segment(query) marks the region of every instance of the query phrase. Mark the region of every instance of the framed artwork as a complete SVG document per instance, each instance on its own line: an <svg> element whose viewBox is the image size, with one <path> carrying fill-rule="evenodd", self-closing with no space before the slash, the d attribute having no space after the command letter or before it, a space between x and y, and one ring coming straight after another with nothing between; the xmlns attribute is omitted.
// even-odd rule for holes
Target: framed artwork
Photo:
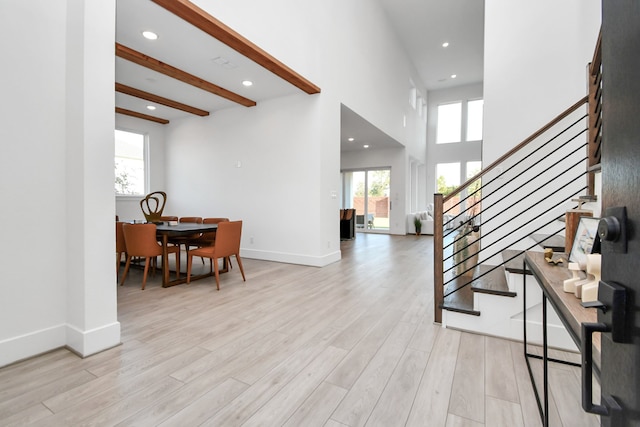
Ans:
<svg viewBox="0 0 640 427"><path fill-rule="evenodd" d="M597 231L598 225L600 218L586 217L581 217L577 228L569 258L569 262L577 263L582 266L585 266L587 258L586 255L600 252L600 240Z"/></svg>

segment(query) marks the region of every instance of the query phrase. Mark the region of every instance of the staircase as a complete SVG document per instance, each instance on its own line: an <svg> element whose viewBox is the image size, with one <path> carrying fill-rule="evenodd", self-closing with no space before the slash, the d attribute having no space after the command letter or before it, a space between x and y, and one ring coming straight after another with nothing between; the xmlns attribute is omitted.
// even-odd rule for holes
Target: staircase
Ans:
<svg viewBox="0 0 640 427"><path fill-rule="evenodd" d="M524 309L528 325L528 340L542 341L541 312L542 291L529 278L527 288L527 307L523 308L523 277L531 273L523 270L524 251L542 251L546 248L565 253L564 215L567 210L577 208L582 200L590 201L584 207L599 215L599 202L590 202L598 197L601 123L601 71L599 43L589 69L590 93L560 114L552 121L447 196L434 194L434 321L448 327L518 340L522 340ZM553 310L548 310L548 329L549 344L560 349L575 350L575 346ZM444 217L453 218L444 223Z"/></svg>
<svg viewBox="0 0 640 427"><path fill-rule="evenodd" d="M525 146L511 153L482 176L474 178L446 198L440 195L435 196L435 218L453 217L454 227L444 223L434 225L436 288L442 283L442 295L436 296L443 326L516 340L522 339L523 327L523 260L525 251L543 251L546 247L561 253L565 253L564 212L578 207L578 198L591 198L587 178L590 173L588 163L588 117L585 97L528 140ZM542 341L541 316L541 291L535 286L528 286L526 314L530 341ZM575 345L551 309L548 332L550 346L575 352ZM479 244L466 243L477 239ZM471 226L476 226L477 233L473 232ZM467 240L472 234L479 236ZM473 184L481 179L481 185Z"/></svg>

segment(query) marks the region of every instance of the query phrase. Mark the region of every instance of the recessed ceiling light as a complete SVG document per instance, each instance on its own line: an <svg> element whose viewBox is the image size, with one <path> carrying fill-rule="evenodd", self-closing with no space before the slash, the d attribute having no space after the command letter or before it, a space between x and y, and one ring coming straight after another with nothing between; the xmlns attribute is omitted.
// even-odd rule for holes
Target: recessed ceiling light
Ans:
<svg viewBox="0 0 640 427"><path fill-rule="evenodd" d="M242 80L242 84L246 87L249 87L253 85L253 82L248 80L244 80L243 82Z"/></svg>
<svg viewBox="0 0 640 427"><path fill-rule="evenodd" d="M349 137L348 140L349 142L353 142L355 139L353 137Z"/></svg>
<svg viewBox="0 0 640 427"><path fill-rule="evenodd" d="M449 42L444 42L442 45L443 48L445 48L449 46Z"/></svg>
<svg viewBox="0 0 640 427"><path fill-rule="evenodd" d="M158 39L158 35L155 33L151 31L143 31L142 34L144 37L150 40L154 40Z"/></svg>
<svg viewBox="0 0 640 427"><path fill-rule="evenodd" d="M363 148L369 148L369 145L365 145L367 144L363 145Z"/></svg>
<svg viewBox="0 0 640 427"><path fill-rule="evenodd" d="M147 105L146 109L147 108L149 110L155 110L156 108L155 106L151 105Z"/></svg>
<svg viewBox="0 0 640 427"><path fill-rule="evenodd" d="M456 74L452 74L451 77L453 79L454 79L458 76Z"/></svg>

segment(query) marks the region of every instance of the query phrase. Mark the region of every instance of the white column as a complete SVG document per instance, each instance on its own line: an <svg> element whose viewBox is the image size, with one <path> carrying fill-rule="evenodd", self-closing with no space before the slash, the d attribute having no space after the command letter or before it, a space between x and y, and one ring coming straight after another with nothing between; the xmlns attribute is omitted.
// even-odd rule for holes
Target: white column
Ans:
<svg viewBox="0 0 640 427"><path fill-rule="evenodd" d="M114 89L115 75L114 65L115 23L115 0L69 0L67 12L66 95L66 191L67 266L66 344L83 357L116 345L120 343L120 325L117 319L116 275L113 261L115 250L115 200L113 186L114 172L113 168L115 113Z"/></svg>

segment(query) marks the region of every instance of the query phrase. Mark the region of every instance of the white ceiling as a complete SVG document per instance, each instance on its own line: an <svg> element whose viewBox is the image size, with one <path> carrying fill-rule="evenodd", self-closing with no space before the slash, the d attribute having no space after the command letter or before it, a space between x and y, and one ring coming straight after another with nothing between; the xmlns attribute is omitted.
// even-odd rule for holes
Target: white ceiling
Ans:
<svg viewBox="0 0 640 427"><path fill-rule="evenodd" d="M384 9L425 85L426 91L444 89L483 81L484 11L484 0L378 0ZM363 144L371 145L368 149L397 147L401 145L354 112L342 106L341 151L365 150ZM356 141L348 142L347 137L356 137ZM446 49L441 46L444 42L450 43ZM452 74L456 75L455 79L450 78Z"/></svg>
<svg viewBox="0 0 640 427"><path fill-rule="evenodd" d="M378 0L382 5L406 49L426 87L430 91L479 82L483 81L484 31L484 0ZM450 43L446 49L441 46L444 42ZM458 75L455 79L450 78L452 74Z"/></svg>
<svg viewBox="0 0 640 427"><path fill-rule="evenodd" d="M149 0L117 0L116 42L257 102L301 92L300 90L217 40ZM484 0L378 0L386 12L428 90L435 90L482 81ZM116 82L208 111L213 115L220 109L234 107L238 104L116 56ZM399 146L397 142L374 127L356 113L343 106L342 121L342 149L354 149L358 145L346 144L346 138L351 135L357 138L360 148L365 141L373 148ZM151 103L142 99L116 92L116 106L172 121L192 114L155 103L156 110L150 111L145 107ZM143 30L152 30L160 36L156 41L150 41L140 36ZM242 85L242 80L251 80L255 84L248 88ZM440 45L447 40L451 45L445 49ZM219 65L220 59L230 62L224 66ZM457 79L451 79L450 74L457 74Z"/></svg>
<svg viewBox="0 0 640 427"><path fill-rule="evenodd" d="M116 42L257 102L301 92L300 90L212 37L149 0L117 0L116 23ZM121 58L116 57L116 82L123 84L208 111L213 115L218 110L239 105L231 101ZM115 106L171 120L192 115L183 111L155 104L157 110L151 111L145 108L151 102L117 92ZM160 36L157 40L149 41L141 36L144 30L152 30ZM215 62L215 58L223 58L229 61L228 65L222 66ZM250 87L242 86L242 80L250 80L255 84Z"/></svg>

